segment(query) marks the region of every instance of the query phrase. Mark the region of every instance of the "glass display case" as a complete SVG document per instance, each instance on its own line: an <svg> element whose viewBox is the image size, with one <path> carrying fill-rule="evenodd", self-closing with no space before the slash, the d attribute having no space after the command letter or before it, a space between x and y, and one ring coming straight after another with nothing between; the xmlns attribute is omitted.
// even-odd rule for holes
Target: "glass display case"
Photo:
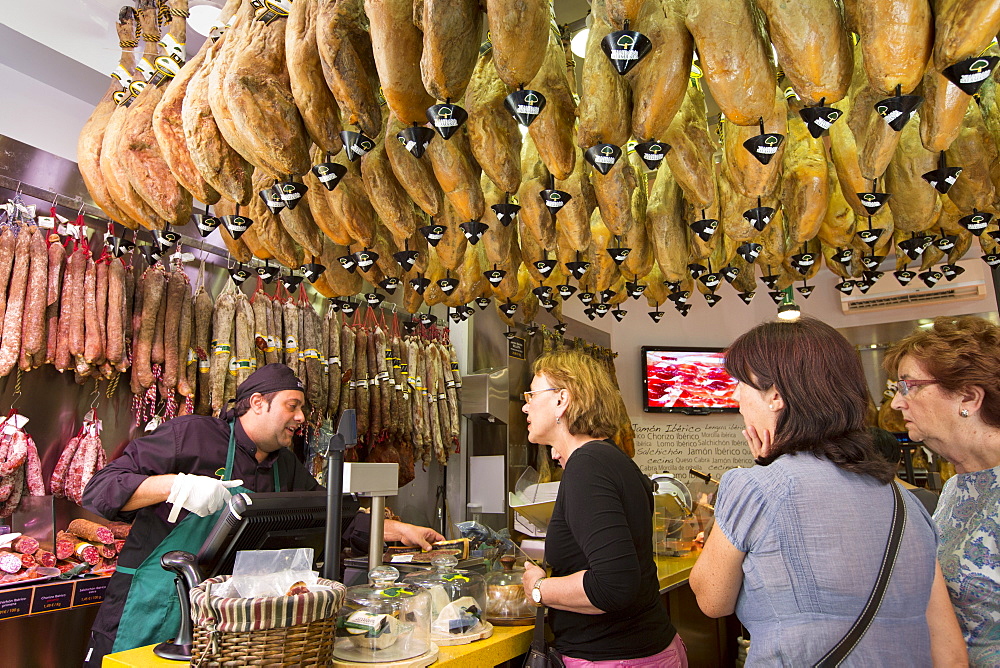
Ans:
<svg viewBox="0 0 1000 668"><path fill-rule="evenodd" d="M714 518L714 501L715 485L696 483L690 487L678 480L670 473L651 476L654 486L654 508L653 523L654 553L660 556L675 557L687 555L699 545Z"/></svg>
<svg viewBox="0 0 1000 668"><path fill-rule="evenodd" d="M487 618L492 624L508 626L517 625L534 625L536 608L525 594L522 585L523 568L515 568L516 560L513 555L506 555L500 558L503 569L492 572L486 576L487 599Z"/></svg>
<svg viewBox="0 0 1000 668"><path fill-rule="evenodd" d="M411 659L427 653L432 647L430 636L431 596L417 585L395 581L399 578L399 570L388 566L380 566L369 572L370 585L347 588L344 604L338 613L336 639L333 654L336 659L353 662L382 663Z"/></svg>
<svg viewBox="0 0 1000 668"><path fill-rule="evenodd" d="M457 569L458 560L452 556L437 556L432 560L433 570L410 574L404 578L404 584L422 587L431 597L431 637L434 642L440 644L457 644L485 637L483 633L492 628L486 620L486 582L482 575Z"/></svg>

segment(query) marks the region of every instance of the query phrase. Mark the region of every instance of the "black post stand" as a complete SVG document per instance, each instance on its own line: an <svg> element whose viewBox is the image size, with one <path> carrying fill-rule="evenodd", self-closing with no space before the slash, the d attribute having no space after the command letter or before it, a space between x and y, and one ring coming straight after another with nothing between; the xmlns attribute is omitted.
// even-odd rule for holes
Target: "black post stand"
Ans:
<svg viewBox="0 0 1000 668"><path fill-rule="evenodd" d="M190 661L193 641L192 624L189 595L191 590L199 584L204 578L197 565L195 554L183 551L171 551L161 556L161 565L164 569L172 571L176 574L175 585L180 604L180 624L175 638L158 644L153 650L155 655L164 659L178 661Z"/></svg>
<svg viewBox="0 0 1000 668"><path fill-rule="evenodd" d="M905 443L907 444L900 444L905 471L903 478L905 481L912 485L916 485L915 474L912 462L912 456L914 451L923 444Z"/></svg>
<svg viewBox="0 0 1000 668"><path fill-rule="evenodd" d="M331 435L326 447L326 474L327 496L326 535L324 554L323 577L327 579L337 581L340 577L342 493L343 484L344 452L357 443L357 430L355 409L348 409L343 412L336 433Z"/></svg>

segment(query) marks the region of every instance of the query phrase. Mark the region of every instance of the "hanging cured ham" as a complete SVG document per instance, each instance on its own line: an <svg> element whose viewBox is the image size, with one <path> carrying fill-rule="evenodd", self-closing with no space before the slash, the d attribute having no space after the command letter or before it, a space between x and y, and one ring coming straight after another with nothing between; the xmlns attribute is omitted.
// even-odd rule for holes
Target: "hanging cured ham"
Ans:
<svg viewBox="0 0 1000 668"><path fill-rule="evenodd" d="M765 26L765 17L751 0L689 0L686 24L695 41L695 45L709 90L728 120L738 125L753 125L761 118L769 116L773 107L773 93L775 73Z"/></svg>
<svg viewBox="0 0 1000 668"><path fill-rule="evenodd" d="M841 8L835 0L800 0L796 2L784 2L780 0L757 0L757 5L767 18L769 35L776 51L779 65L799 97L808 105L828 104L841 100L846 93L853 73L853 58L851 45Z"/></svg>
<svg viewBox="0 0 1000 668"><path fill-rule="evenodd" d="M539 48L525 48L525 44L538 45L544 44L550 29L550 13L546 3L529 0L485 0L485 5L491 42L495 51L496 68L499 76L504 83L512 87L527 85L536 75L546 55L544 50Z"/></svg>
<svg viewBox="0 0 1000 668"><path fill-rule="evenodd" d="M364 11L368 18L375 62L384 97L390 110L404 123L422 122L426 121L426 109L436 101L424 89L421 75L422 33L413 22L413 0L364 0Z"/></svg>
<svg viewBox="0 0 1000 668"><path fill-rule="evenodd" d="M118 223L133 229L138 228L138 221L134 220L117 204L115 199L109 191L105 176L101 169L101 151L106 130L112 115L117 107L116 94L123 94L116 78L93 111L81 130L77 148L77 157L79 168L85 184L96 204ZM116 27L122 52L119 67L130 75L134 71L135 60L133 50L136 44L137 26L135 10L127 6L121 9Z"/></svg>

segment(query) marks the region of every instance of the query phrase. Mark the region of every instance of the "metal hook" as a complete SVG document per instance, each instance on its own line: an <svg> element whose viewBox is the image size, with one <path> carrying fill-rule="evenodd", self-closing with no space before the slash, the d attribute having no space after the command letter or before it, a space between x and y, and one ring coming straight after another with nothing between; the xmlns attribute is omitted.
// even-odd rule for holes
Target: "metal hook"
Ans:
<svg viewBox="0 0 1000 668"><path fill-rule="evenodd" d="M17 371L11 405L11 411L13 411L14 407L18 402L22 395L22 388L21 390L23 372L19 367Z"/></svg>
<svg viewBox="0 0 1000 668"><path fill-rule="evenodd" d="M91 395L93 398L90 404L91 410L96 410L97 404L100 398L100 381L95 378L94 389Z"/></svg>

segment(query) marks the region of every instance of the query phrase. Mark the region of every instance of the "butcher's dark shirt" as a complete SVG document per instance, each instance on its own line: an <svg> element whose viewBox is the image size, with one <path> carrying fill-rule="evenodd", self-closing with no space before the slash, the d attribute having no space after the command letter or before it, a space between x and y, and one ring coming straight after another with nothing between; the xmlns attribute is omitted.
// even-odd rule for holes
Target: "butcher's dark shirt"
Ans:
<svg viewBox="0 0 1000 668"><path fill-rule="evenodd" d="M120 510L148 476L181 473L221 478L226 466L230 429L229 423L214 417L188 415L174 418L164 423L153 432L130 442L121 455L95 474L84 489L82 506L110 520L132 522L132 528L118 559L119 566L137 568L155 548L189 512L182 509L176 524L167 523L167 518L172 506L165 502L128 512ZM283 448L271 453L261 463L256 460L256 447L236 418L235 425L236 446L231 480L241 479L244 487L256 492L274 492L273 469L277 466L281 491L314 491L322 488L290 449ZM94 634L102 636L105 643L113 642L131 579L130 575L118 571L112 577L93 629ZM348 519L343 538L345 545L367 546L371 519L365 512ZM98 653L91 657L100 666Z"/></svg>

